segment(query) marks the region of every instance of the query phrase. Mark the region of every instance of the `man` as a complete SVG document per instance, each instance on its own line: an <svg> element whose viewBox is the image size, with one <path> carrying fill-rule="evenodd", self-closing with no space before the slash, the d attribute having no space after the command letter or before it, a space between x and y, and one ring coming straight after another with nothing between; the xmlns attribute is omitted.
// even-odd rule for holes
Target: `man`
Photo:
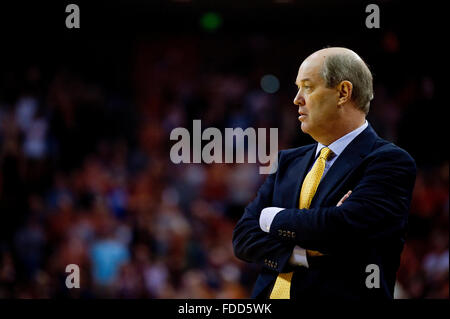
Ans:
<svg viewBox="0 0 450 319"><path fill-rule="evenodd" d="M372 298L392 298L401 253L404 243L408 212L415 180L416 170L415 162L406 151L378 137L365 118L368 112L373 93L371 73L364 61L354 52L345 48L326 48L311 55L301 64L296 81L299 90L293 102L298 108L301 130L311 136L318 143L279 152L277 171L269 176L259 190L257 196L246 208L233 233L233 245L236 256L245 261L261 264L262 270L255 284L252 298L316 298L331 297L351 299Z"/></svg>

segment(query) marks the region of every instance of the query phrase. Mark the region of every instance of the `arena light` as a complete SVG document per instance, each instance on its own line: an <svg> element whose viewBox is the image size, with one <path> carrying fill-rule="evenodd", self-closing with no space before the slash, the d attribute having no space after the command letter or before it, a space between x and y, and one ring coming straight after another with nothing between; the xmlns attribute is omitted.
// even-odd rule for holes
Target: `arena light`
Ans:
<svg viewBox="0 0 450 319"><path fill-rule="evenodd" d="M214 31L219 28L222 23L222 19L220 15L214 12L207 12L201 17L200 22L201 25L203 29L210 32Z"/></svg>
<svg viewBox="0 0 450 319"><path fill-rule="evenodd" d="M279 90L280 84L280 83L277 77L271 74L267 74L262 77L260 83L261 87L264 92L272 94L277 92Z"/></svg>

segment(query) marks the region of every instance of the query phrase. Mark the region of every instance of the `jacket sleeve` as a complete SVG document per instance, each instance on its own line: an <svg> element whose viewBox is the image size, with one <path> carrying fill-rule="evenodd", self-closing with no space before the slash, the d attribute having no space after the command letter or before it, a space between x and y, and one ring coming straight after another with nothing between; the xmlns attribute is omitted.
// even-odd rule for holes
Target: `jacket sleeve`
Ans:
<svg viewBox="0 0 450 319"><path fill-rule="evenodd" d="M263 232L260 228L259 221L261 210L266 207L272 206L273 191L277 173L276 172L267 176L265 181L258 191L255 199L246 207L243 215L235 227L233 234L233 247L235 255L242 260L255 263L260 264L269 269L274 271L281 272L286 265L293 250L294 244L281 241L267 233ZM281 162L282 152L278 153L278 166Z"/></svg>
<svg viewBox="0 0 450 319"><path fill-rule="evenodd" d="M348 199L339 207L322 207L310 209L287 209L277 214L272 222L270 233L273 237L288 242L293 242L306 249L316 250L329 254L342 253L352 248L356 249L368 243L380 242L393 237L398 237L405 232L409 208L416 175L416 164L409 154L399 148L391 148L379 152L368 161L363 176ZM281 234L290 230L294 235L289 238Z"/></svg>

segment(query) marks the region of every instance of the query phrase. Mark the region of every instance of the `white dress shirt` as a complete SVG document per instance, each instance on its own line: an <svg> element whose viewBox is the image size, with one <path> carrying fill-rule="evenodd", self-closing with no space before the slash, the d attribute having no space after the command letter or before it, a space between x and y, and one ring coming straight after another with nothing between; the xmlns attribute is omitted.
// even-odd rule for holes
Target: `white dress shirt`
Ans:
<svg viewBox="0 0 450 319"><path fill-rule="evenodd" d="M356 129L343 136L329 145L328 147L332 152L333 155L328 158L325 164L325 168L322 177L322 179L339 156L355 137L359 135L368 125L367 119L364 124ZM259 221L260 227L264 232L269 232L271 224L276 215L286 208L272 207L267 207L262 210ZM306 250L298 246L295 246L293 253L290 259L290 263L294 265L300 265L308 267L307 257L306 254ZM322 148L327 147L319 142L316 149L316 160ZM308 171L312 168L312 164Z"/></svg>

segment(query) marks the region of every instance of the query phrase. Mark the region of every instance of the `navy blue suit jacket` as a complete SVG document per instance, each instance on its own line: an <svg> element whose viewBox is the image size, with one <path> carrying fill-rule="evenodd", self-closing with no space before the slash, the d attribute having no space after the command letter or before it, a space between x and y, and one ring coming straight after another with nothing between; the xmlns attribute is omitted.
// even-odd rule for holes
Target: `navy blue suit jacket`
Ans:
<svg viewBox="0 0 450 319"><path fill-rule="evenodd" d="M276 172L268 176L258 192L256 197L246 208L233 233L233 244L235 255L245 261L260 264L262 268L252 293L252 298L267 298L279 272L294 271L291 287L291 298L322 298L326 297L351 299L372 298L393 298L394 285L405 238L410 203L416 175L415 161L406 151L380 138L369 124L345 149L336 160L320 183L309 209L298 209L299 194L304 177L315 159L316 144L280 151L278 157L278 168ZM292 267L288 261L296 244L305 249L318 251L326 255L307 259L310 267ZM259 225L259 217L262 209L270 206L287 208L274 217L269 233L262 232ZM372 264L378 265L380 287L369 289L366 284L367 276L376 274L366 267ZM337 203L351 189L353 194L340 206L336 207Z"/></svg>

